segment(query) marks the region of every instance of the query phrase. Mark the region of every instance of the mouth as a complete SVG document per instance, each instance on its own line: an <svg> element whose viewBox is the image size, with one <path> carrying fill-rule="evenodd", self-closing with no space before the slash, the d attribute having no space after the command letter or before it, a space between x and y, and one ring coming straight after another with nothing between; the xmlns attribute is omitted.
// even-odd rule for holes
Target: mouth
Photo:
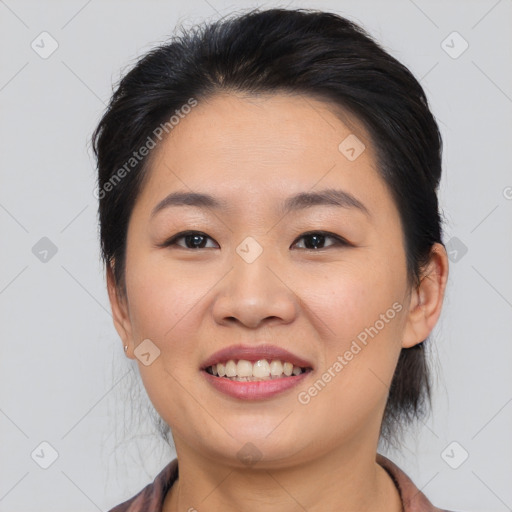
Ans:
<svg viewBox="0 0 512 512"><path fill-rule="evenodd" d="M227 348L215 353L205 361L200 369L206 380L216 390L235 398L249 400L253 400L270 398L299 384L313 372L312 364L284 349L269 345L250 346L238 345Z"/></svg>

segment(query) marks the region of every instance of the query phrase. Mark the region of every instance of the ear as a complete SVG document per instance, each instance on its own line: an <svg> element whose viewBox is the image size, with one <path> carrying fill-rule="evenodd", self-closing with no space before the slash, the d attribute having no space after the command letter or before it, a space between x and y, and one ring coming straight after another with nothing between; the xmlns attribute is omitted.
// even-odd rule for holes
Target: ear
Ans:
<svg viewBox="0 0 512 512"><path fill-rule="evenodd" d="M108 294L111 306L114 325L124 345L128 345L128 349L126 352L127 357L134 358L129 355L131 352L133 341L131 324L126 297L123 296L116 286L112 265L107 265L106 276Z"/></svg>
<svg viewBox="0 0 512 512"><path fill-rule="evenodd" d="M441 313L448 275L448 260L446 251L444 246L439 243L435 243L431 249L430 260L428 264L422 273L420 284L411 292L409 310L406 322L402 343L402 348L409 348L418 344L425 340L429 335L433 329Z"/></svg>

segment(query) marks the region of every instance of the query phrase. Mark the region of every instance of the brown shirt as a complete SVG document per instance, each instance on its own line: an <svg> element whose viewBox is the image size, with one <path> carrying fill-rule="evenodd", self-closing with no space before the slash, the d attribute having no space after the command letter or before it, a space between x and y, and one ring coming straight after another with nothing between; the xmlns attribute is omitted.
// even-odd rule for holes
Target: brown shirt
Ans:
<svg viewBox="0 0 512 512"><path fill-rule="evenodd" d="M128 500L110 510L109 512L162 512L163 505L166 494L178 477L178 461L176 457L156 476L153 482L149 484L137 494ZM451 512L434 507L426 497L414 484L406 474L389 459L378 453L376 460L390 475L394 482L398 490L401 497L403 508L403 512Z"/></svg>

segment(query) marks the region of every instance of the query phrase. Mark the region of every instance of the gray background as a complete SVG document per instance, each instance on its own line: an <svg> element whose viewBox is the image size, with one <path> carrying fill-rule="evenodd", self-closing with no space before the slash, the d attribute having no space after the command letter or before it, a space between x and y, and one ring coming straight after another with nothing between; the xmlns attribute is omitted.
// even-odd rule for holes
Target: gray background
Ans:
<svg viewBox="0 0 512 512"><path fill-rule="evenodd" d="M445 238L452 262L443 314L433 333L432 356L437 378L434 410L429 420L410 433L401 452L387 452L437 506L454 510L496 512L512 510L512 221L512 117L512 1L371 1L247 2L229 3L222 0L152 1L86 1L50 2L0 0L0 147L1 161L0 220L2 239L0 278L1 377L0 402L0 512L105 511L141 490L174 455L156 435L150 419L153 410L137 380L134 363L126 359L112 322L99 255L97 234L94 161L87 142L121 72L154 45L168 38L177 22L192 23L230 13L236 8L264 6L313 7L335 11L359 22L418 77L425 88L445 139L444 168L440 197L445 220ZM54 39L59 47L50 56L43 54L51 50Z"/></svg>

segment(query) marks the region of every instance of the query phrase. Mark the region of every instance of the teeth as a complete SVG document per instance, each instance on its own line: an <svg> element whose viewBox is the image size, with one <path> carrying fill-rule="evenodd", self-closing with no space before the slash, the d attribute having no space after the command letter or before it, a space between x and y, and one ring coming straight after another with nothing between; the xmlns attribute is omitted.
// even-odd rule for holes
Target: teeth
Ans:
<svg viewBox="0 0 512 512"><path fill-rule="evenodd" d="M251 368L251 371L252 376L260 378L265 378L270 376L270 366L267 360L259 360L254 363L254 365L250 364Z"/></svg>
<svg viewBox="0 0 512 512"><path fill-rule="evenodd" d="M273 360L270 364L270 374L273 376L280 376L283 372L283 364L278 360Z"/></svg>
<svg viewBox="0 0 512 512"><path fill-rule="evenodd" d="M235 377L237 374L237 367L236 363L232 360L229 360L226 364L225 369L226 377Z"/></svg>
<svg viewBox="0 0 512 512"><path fill-rule="evenodd" d="M269 380L275 378L280 378L284 376L296 376L306 371L306 370L300 367L296 366L289 362L283 362L276 360L269 361L265 359L261 359L253 363L247 360L242 359L237 361L231 359L225 363L218 363L207 368L208 373L221 377L226 377L231 379L240 381L255 380Z"/></svg>
<svg viewBox="0 0 512 512"><path fill-rule="evenodd" d="M251 362L244 360L239 360L236 366L236 375L240 377L248 377L253 376L253 368ZM234 375L228 375L231 376L236 376ZM229 364L231 361L227 363Z"/></svg>

